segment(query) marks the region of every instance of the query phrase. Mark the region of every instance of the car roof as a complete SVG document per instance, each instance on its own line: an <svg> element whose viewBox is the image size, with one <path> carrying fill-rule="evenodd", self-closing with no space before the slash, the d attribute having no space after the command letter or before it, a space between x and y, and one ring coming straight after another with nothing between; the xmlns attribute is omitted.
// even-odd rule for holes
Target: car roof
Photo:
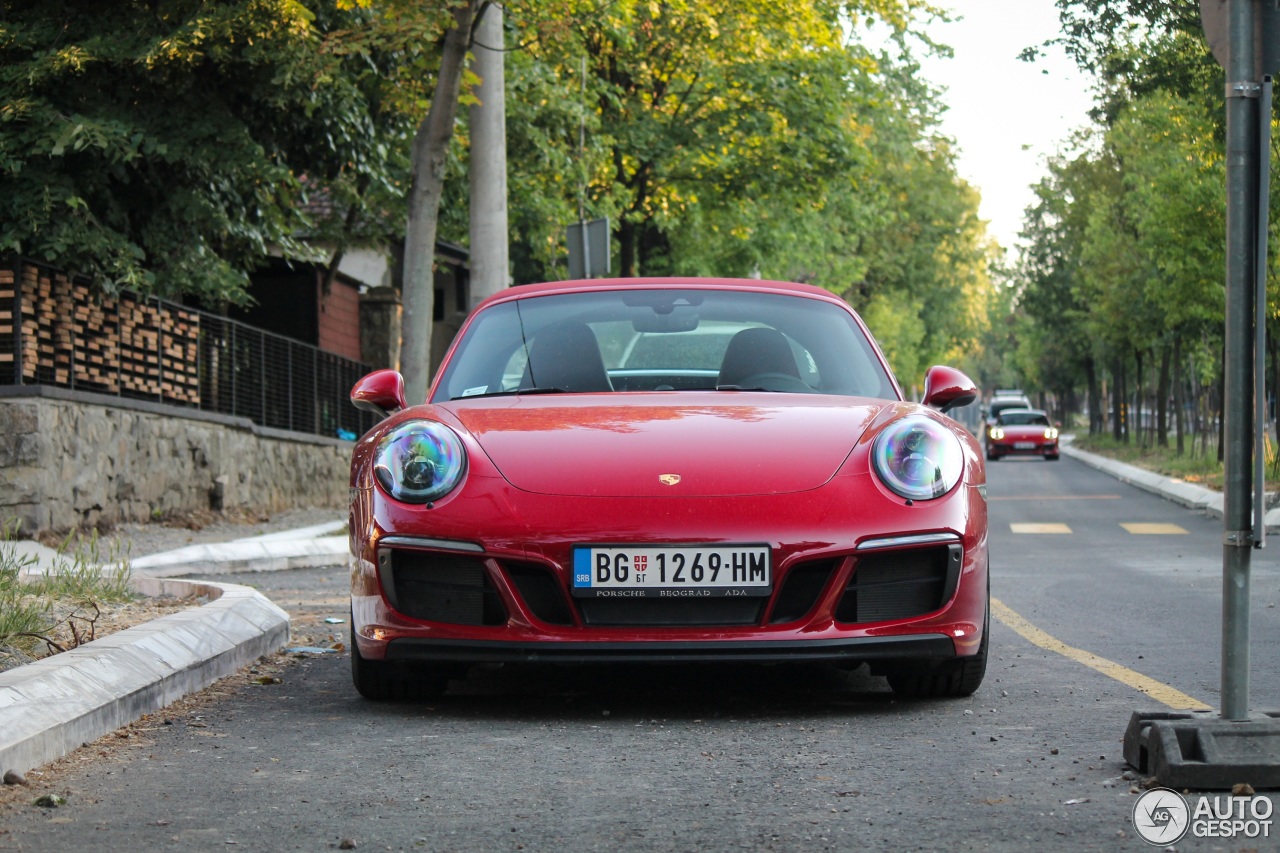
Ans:
<svg viewBox="0 0 1280 853"><path fill-rule="evenodd" d="M513 286L486 298L479 307L494 303L552 294L604 291L683 288L690 289L735 290L796 295L822 299L847 307L847 303L831 291L813 285L772 280L700 277L661 277L641 278L637 277L562 281Z"/></svg>
<svg viewBox="0 0 1280 853"><path fill-rule="evenodd" d="M1047 417L1047 411L1028 408L1008 408L1010 409L1005 409L999 414L1002 416L1012 414L1028 414L1043 415Z"/></svg>

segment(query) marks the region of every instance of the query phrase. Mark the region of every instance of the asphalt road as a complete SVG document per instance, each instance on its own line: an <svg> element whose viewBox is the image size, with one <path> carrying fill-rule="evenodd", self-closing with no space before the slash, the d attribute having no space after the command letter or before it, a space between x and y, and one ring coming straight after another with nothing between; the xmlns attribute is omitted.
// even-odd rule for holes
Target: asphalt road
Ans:
<svg viewBox="0 0 1280 853"><path fill-rule="evenodd" d="M17 797L0 806L0 850L321 850L353 845L359 850L558 851L1148 850L1131 825L1134 780L1125 776L1120 740L1132 711L1164 708L1132 685L1142 675L1213 706L1218 701L1221 523L1132 489L1066 458L1060 462L1004 461L989 466L994 596L1005 606L993 629L992 661L985 684L971 700L898 702L879 678L818 668L506 668L478 672L433 703L375 705L360 700L350 686L346 654L318 655L265 664L69 756L32 783L64 793L68 805L46 810ZM325 616L345 616L343 569L239 576L299 617L302 642L325 640ZM1254 708L1280 708L1280 676L1275 672L1277 572L1271 550L1255 558ZM1027 640L1028 629L1123 666L1118 679ZM1277 850L1275 841L1188 840L1178 850Z"/></svg>

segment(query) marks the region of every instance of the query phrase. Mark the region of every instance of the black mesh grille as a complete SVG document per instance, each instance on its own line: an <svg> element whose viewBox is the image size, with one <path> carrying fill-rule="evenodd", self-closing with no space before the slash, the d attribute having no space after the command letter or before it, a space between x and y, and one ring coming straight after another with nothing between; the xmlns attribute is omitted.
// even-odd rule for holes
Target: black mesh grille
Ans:
<svg viewBox="0 0 1280 853"><path fill-rule="evenodd" d="M791 569L787 574L777 595L775 605L769 620L771 624L790 622L802 618L812 609L836 566L837 561L823 561L815 563L799 565Z"/></svg>
<svg viewBox="0 0 1280 853"><path fill-rule="evenodd" d="M596 626L622 626L655 627L749 625L759 623L765 598L693 598L579 599L578 604L585 623Z"/></svg>
<svg viewBox="0 0 1280 853"><path fill-rule="evenodd" d="M402 614L419 620L468 625L498 625L506 622L507 615L499 597L489 581L481 558L431 552L393 549L379 553L384 589L391 605Z"/></svg>
<svg viewBox="0 0 1280 853"><path fill-rule="evenodd" d="M963 553L959 545L871 553L859 559L850 582L843 595L836 612L836 621L856 624L915 617L937 610L950 598L959 574Z"/></svg>
<svg viewBox="0 0 1280 853"><path fill-rule="evenodd" d="M573 622L571 613L556 579L546 567L532 564L508 563L504 566L507 573L527 607L538 619L551 624L568 625Z"/></svg>

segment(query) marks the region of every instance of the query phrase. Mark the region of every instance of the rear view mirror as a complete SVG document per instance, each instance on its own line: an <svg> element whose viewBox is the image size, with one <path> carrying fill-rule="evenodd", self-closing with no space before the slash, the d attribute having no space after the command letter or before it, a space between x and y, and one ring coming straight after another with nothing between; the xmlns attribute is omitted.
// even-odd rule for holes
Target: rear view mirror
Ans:
<svg viewBox="0 0 1280 853"><path fill-rule="evenodd" d="M634 331L642 333L672 333L693 331L698 328L700 319L698 315L691 310L678 307L666 313L648 313L637 316L631 321Z"/></svg>
<svg viewBox="0 0 1280 853"><path fill-rule="evenodd" d="M403 377L398 371L391 369L383 369L368 374L360 379L353 388L350 395L351 403L358 409L372 412L384 418L388 415L407 407L405 402Z"/></svg>
<svg viewBox="0 0 1280 853"><path fill-rule="evenodd" d="M924 389L924 404L936 408L945 413L952 408L967 405L977 399L978 393L976 385L964 374L956 369L944 366L933 366L926 373Z"/></svg>

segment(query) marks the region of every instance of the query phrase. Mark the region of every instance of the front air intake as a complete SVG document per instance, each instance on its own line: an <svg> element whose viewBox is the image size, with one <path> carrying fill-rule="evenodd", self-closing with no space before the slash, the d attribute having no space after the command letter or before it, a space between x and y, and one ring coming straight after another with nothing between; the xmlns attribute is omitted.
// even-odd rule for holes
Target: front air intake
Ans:
<svg viewBox="0 0 1280 853"><path fill-rule="evenodd" d="M507 614L496 591L491 585L482 558L469 556L403 549L379 550L379 573L387 600L395 610L413 619L463 625L501 625L507 621Z"/></svg>
<svg viewBox="0 0 1280 853"><path fill-rule="evenodd" d="M954 593L963 558L963 548L958 544L951 545L887 551L865 555L858 559L854 572L837 608L836 620L843 623L860 624L917 617L940 609Z"/></svg>

